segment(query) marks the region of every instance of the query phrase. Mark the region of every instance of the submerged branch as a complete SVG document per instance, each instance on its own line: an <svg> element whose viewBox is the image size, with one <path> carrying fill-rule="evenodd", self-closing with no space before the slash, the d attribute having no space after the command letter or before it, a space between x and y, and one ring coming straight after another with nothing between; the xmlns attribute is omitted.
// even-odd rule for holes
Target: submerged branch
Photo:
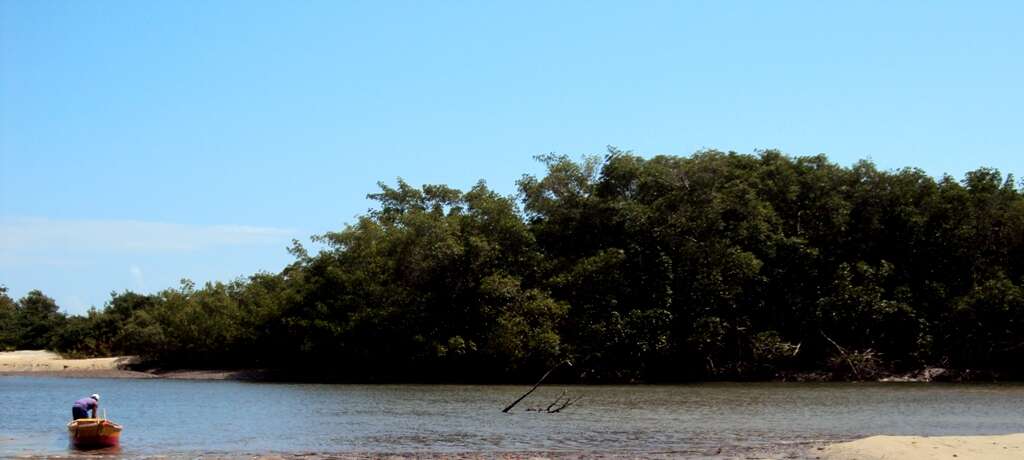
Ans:
<svg viewBox="0 0 1024 460"><path fill-rule="evenodd" d="M516 405L539 387L541 384L552 372L563 364L568 364L566 365L572 366L572 364L568 359L557 364L545 373L531 389L510 404L502 410L503 413L507 413Z"/></svg>

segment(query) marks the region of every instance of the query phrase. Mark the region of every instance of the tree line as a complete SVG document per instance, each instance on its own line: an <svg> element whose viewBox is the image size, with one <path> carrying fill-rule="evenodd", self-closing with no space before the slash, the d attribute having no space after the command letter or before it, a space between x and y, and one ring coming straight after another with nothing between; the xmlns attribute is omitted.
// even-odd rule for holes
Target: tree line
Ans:
<svg viewBox="0 0 1024 460"><path fill-rule="evenodd" d="M0 291L0 349L50 348L75 356L139 355L167 367L261 367L337 381L504 381L533 378L551 365L569 359L575 366L561 370L563 380L587 382L663 382L714 379L760 379L811 372L837 379L864 379L931 366L978 370L1005 378L1024 379L1024 197L1013 177L985 167L968 173L960 180L947 176L936 179L915 168L883 172L867 160L844 168L820 156L793 157L771 150L752 155L705 150L690 156L642 157L612 148L602 157L539 156L547 174L520 178L517 196L501 196L481 181L465 192L443 185L380 184L374 208L341 230L312 237L322 248L313 254L297 242L289 249L295 260L280 272L197 286L189 281L154 294L114 293L104 307L79 316L61 314L55 302L37 290L16 301Z"/></svg>

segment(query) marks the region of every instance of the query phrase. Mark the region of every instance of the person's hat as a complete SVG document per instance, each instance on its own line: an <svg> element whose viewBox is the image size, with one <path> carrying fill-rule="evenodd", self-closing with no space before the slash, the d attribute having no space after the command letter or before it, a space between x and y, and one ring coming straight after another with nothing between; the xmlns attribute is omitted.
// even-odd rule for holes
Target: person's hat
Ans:
<svg viewBox="0 0 1024 460"><path fill-rule="evenodd" d="M100 399L100 396L97 394L93 394L89 397L97 401L101 400Z"/></svg>

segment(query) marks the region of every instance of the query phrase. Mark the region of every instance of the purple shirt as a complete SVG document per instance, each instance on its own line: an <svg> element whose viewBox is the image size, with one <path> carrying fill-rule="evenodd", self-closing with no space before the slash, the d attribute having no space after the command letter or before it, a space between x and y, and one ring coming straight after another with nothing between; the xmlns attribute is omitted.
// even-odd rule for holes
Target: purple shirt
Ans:
<svg viewBox="0 0 1024 460"><path fill-rule="evenodd" d="M97 408L97 402L90 397L86 397L78 400L73 404L73 407L77 407L87 411Z"/></svg>

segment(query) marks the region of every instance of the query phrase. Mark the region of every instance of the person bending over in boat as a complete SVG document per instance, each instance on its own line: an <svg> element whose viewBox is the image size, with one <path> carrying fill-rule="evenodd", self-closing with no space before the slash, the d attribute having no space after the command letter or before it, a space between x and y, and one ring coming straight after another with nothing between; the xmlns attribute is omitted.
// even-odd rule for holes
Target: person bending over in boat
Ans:
<svg viewBox="0 0 1024 460"><path fill-rule="evenodd" d="M93 394L88 397L77 400L73 405L72 410L73 420L76 420L89 417L88 411L92 410L92 418L96 418L100 397L98 394Z"/></svg>

